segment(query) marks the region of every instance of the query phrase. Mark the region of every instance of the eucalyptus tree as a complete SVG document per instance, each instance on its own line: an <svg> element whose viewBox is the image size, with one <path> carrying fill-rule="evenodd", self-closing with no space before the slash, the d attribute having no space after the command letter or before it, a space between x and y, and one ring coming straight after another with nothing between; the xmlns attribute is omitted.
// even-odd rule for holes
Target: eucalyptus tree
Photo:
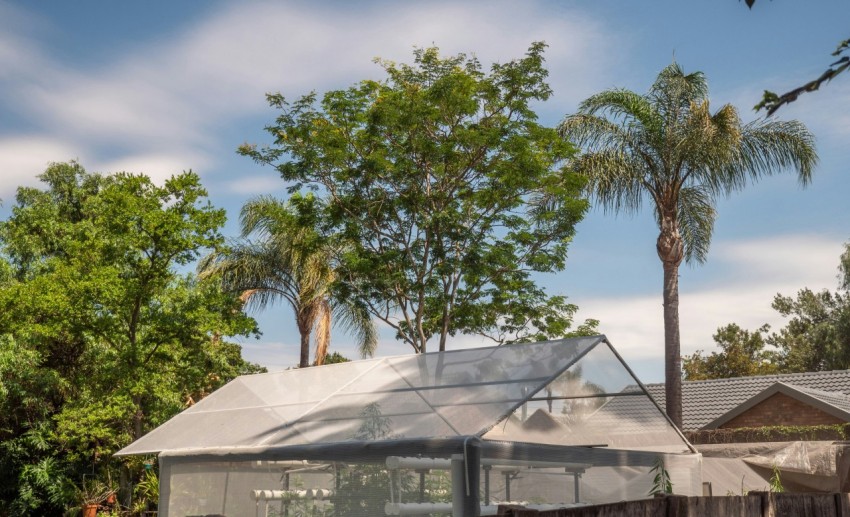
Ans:
<svg viewBox="0 0 850 517"><path fill-rule="evenodd" d="M549 296L535 281L533 274L561 271L565 264L567 246L588 205L581 195L581 179L563 169L574 148L560 139L555 129L540 124L532 107L552 95L543 61L544 44L534 43L524 57L484 70L479 60L462 55L443 57L436 48L417 49L412 65L378 61L387 77L381 81L365 80L346 89L307 95L288 102L280 93L267 96L270 104L280 115L267 129L274 141L270 146L243 145L239 151L260 163L273 166L294 190L313 189L326 202L329 225L350 243L339 257L345 296L361 303L417 353L424 353L432 337L444 351L448 338L459 333L485 335L498 343L561 337L568 332L575 309L563 296ZM565 202L554 210L536 202L548 196L558 196Z"/></svg>
<svg viewBox="0 0 850 517"><path fill-rule="evenodd" d="M247 309L262 310L279 301L284 301L293 309L300 338L300 367L310 366L311 335L315 342L315 365L322 365L328 352L332 322L337 321L348 331L356 335L361 356L372 355L377 343L377 331L366 309L350 299L335 295L335 285L338 279L334 258L336 254L334 240L326 237L319 231L319 201L313 196L296 194L286 202L270 197L258 197L245 204L241 211L242 240L221 251L213 253L204 258L199 266L202 277L220 277L226 289L240 293Z"/></svg>
<svg viewBox="0 0 850 517"><path fill-rule="evenodd" d="M584 152L573 160L573 169L587 178L587 188L596 202L606 211L635 213L647 202L653 208L659 229L656 248L663 267L663 298L667 413L676 424L681 424L681 368L679 322L678 270L682 261L701 263L706 259L714 226L716 198L742 189L750 182L784 171L795 171L802 185L808 184L817 161L813 135L798 121L758 120L743 124L735 107L727 104L712 112L709 105L707 81L701 72L686 74L675 62L661 71L648 93L643 95L624 89L613 89L594 95L582 102L577 113L566 117L559 127L561 135L583 148Z"/></svg>

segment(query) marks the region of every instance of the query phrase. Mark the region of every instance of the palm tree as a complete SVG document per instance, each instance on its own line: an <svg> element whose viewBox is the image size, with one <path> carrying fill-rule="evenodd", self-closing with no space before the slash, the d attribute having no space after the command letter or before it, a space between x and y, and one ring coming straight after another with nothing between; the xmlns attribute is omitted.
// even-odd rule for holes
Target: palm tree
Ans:
<svg viewBox="0 0 850 517"><path fill-rule="evenodd" d="M315 365L323 364L330 341L330 332L333 321L341 323L344 329L357 337L359 349L362 356L371 356L377 343L377 331L365 308L334 295L334 286L338 276L333 266L334 249L316 230L316 199L312 196L295 196L287 204L271 197L258 197L244 204L240 216L242 240L234 243L226 250L210 254L201 261L199 268L203 277L215 276L220 278L225 288L240 294L247 309L261 310L283 299L293 309L300 338L300 367L308 367L312 334L315 342ZM248 239L252 236L257 237L256 242Z"/></svg>
<svg viewBox="0 0 850 517"><path fill-rule="evenodd" d="M660 72L649 93L642 95L623 89L608 90L586 99L580 106L577 114L567 116L559 126L560 134L585 150L574 161L573 168L586 178L589 195L607 211L636 213L647 200L653 205L659 230L656 246L663 268L663 300L665 347L666 407L672 421L681 426L681 365L678 304L678 269L682 260L701 263L705 261L712 235L717 197L743 189L749 182L790 169L795 170L802 185L809 183L817 158L813 137L801 122L760 119L743 125L735 108L728 104L713 113L709 110L708 89L704 75L699 72L687 74L674 63Z"/></svg>

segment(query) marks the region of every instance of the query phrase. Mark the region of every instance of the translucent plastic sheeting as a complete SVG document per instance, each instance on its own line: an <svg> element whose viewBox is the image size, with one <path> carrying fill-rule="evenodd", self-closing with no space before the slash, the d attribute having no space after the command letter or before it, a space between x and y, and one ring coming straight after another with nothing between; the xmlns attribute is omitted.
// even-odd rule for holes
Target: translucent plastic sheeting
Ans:
<svg viewBox="0 0 850 517"><path fill-rule="evenodd" d="M572 365L586 357L596 347L609 348L603 336L393 357L241 377L233 381L121 451L119 455L152 453L170 450L233 447L281 446L338 442L342 441L473 435L487 430Z"/></svg>
<svg viewBox="0 0 850 517"><path fill-rule="evenodd" d="M590 445L633 450L653 450L661 452L689 452L690 448L679 433L645 391L635 384L634 378L609 346L597 346L515 410L511 415L484 434L483 439L513 441L558 445Z"/></svg>
<svg viewBox="0 0 850 517"><path fill-rule="evenodd" d="M393 468L385 463L329 462L214 462L192 463L190 458L182 458L163 469L164 494L167 499L159 509L165 516L210 515L243 516L264 515L359 517L384 515L388 504L405 506L428 505L433 508L450 509L454 494L451 470L439 464L449 462L448 458L433 461L430 468ZM603 503L646 498L652 488L655 473L646 465L610 464L612 455L597 451L606 465L594 465L594 452L587 454L588 464L533 462L483 459L477 490L481 507L507 503L565 506ZM698 455L662 455L676 494L698 496L701 492Z"/></svg>

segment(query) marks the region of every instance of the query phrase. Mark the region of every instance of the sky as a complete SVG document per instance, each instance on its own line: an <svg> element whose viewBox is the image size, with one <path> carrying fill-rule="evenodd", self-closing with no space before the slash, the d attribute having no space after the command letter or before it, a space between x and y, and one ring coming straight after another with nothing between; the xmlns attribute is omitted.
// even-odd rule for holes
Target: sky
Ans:
<svg viewBox="0 0 850 517"><path fill-rule="evenodd" d="M846 0L758 0L751 11L739 0L573 1L378 1L343 2L183 1L109 2L48 0L0 2L0 217L8 218L17 186L37 186L37 177L49 163L77 159L89 172L144 172L159 181L188 169L198 172L214 204L228 211L227 235L237 236L239 207L255 195L270 194L285 198L285 185L276 173L235 154L240 143L269 143L264 129L276 115L265 101L266 92L281 92L290 100L311 91L322 92L384 77L375 57L410 63L414 48L438 46L444 54L475 54L485 65L520 58L534 40L549 44L545 55L555 96L536 107L542 123L555 125L589 95L615 86L645 93L660 70L675 59L687 72L702 70L709 81L712 108L731 102L747 122L758 116L752 110L766 88L781 93L819 75L830 62L830 54L845 37L850 5ZM849 177L845 169L850 157L850 76L843 76L777 112L776 118L801 120L816 135L820 161L810 186L802 189L792 173L774 176L718 202L718 216L707 264L680 268L682 354L714 350L713 332L731 321L751 330L767 323L778 329L784 321L770 306L775 293L792 295L802 288L835 289L839 254L850 236ZM663 381L662 269L654 248L657 231L651 211L618 217L593 208L579 225L563 272L539 278L551 294L563 294L580 307L578 319L598 318L600 327L643 382ZM275 370L298 364L298 338L289 308L280 305L257 315L263 337L241 340L245 358ZM407 354L412 350L383 331L377 355ZM337 331L331 349L356 358L352 340ZM449 349L484 345L480 338L462 336L450 341Z"/></svg>

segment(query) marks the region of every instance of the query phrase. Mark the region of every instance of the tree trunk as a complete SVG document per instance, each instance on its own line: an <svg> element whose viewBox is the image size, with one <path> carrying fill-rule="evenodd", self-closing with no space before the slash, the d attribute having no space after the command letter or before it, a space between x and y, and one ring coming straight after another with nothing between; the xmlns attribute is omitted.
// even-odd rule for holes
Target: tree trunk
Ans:
<svg viewBox="0 0 850 517"><path fill-rule="evenodd" d="M300 357L299 368L305 368L310 366L309 358L310 344L310 330L308 326L307 330L299 329L300 335Z"/></svg>
<svg viewBox="0 0 850 517"><path fill-rule="evenodd" d="M657 253L662 262L664 274L663 283L663 308L665 343L665 381L666 413L677 427L682 428L682 378L680 344L678 269L684 256L684 244L679 231L676 208L662 211L660 233L657 242Z"/></svg>
<svg viewBox="0 0 850 517"><path fill-rule="evenodd" d="M664 280L663 297L665 348L665 385L666 411L671 420L680 428L682 424L682 377L680 347L679 300L678 285L678 264L664 262Z"/></svg>

